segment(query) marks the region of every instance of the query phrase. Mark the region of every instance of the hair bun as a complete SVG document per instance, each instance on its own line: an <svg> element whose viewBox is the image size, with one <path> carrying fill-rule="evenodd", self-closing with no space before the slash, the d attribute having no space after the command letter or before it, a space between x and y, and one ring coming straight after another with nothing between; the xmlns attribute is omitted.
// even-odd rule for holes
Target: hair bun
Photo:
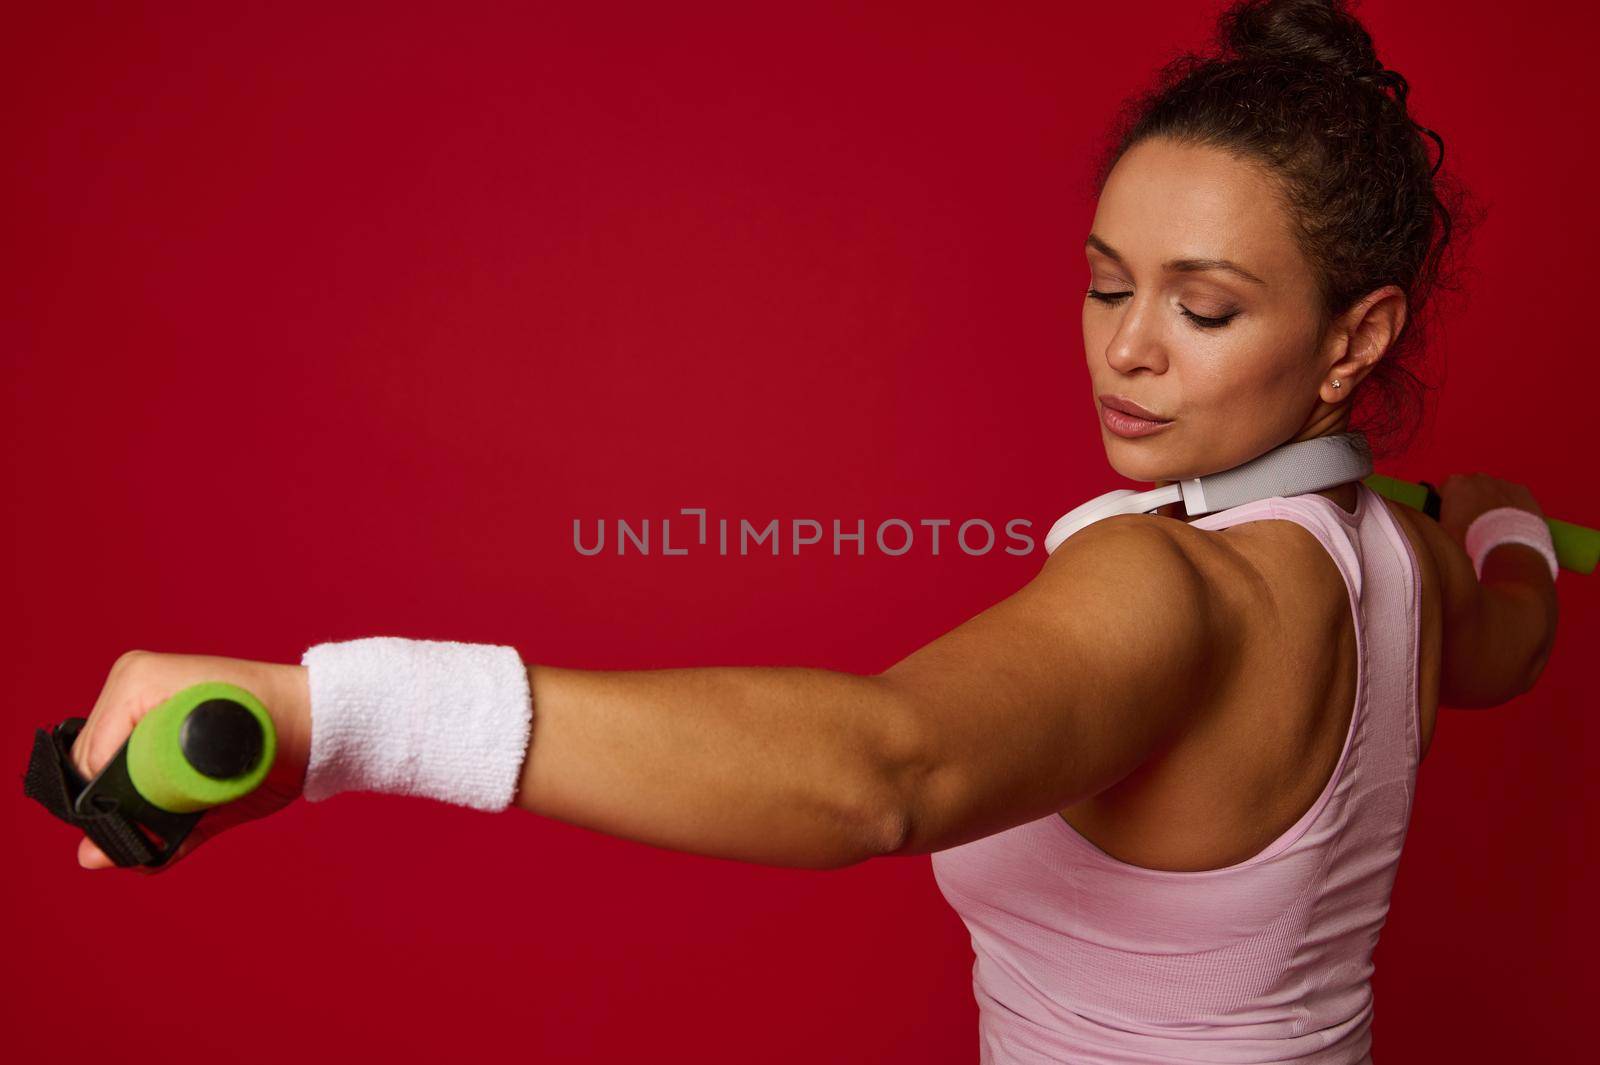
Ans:
<svg viewBox="0 0 1600 1065"><path fill-rule="evenodd" d="M1347 10L1345 0L1242 0L1219 16L1218 35L1221 44L1240 58L1327 66L1353 78L1371 77L1385 72L1375 53L1371 37L1358 20Z"/></svg>

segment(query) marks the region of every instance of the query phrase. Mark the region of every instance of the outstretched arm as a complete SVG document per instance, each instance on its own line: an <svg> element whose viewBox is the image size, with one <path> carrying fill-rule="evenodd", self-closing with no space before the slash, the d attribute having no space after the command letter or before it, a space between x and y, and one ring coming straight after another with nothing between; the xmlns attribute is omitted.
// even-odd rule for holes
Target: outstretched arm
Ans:
<svg viewBox="0 0 1600 1065"><path fill-rule="evenodd" d="M533 706L533 732L514 806L611 835L672 849L763 864L822 869L844 867L884 853L895 845L894 804L887 792L889 720L895 708L885 683L874 677L801 667L714 667L619 671L586 671L534 664L528 670Z"/></svg>
<svg viewBox="0 0 1600 1065"><path fill-rule="evenodd" d="M1175 520L1141 515L1107 519L1071 537L1028 585L875 677L791 667L721 667L599 672L530 665L534 729L515 804L520 808L620 837L684 851L759 863L823 869L842 867L880 855L929 853L1032 820L1097 793L1125 776L1182 730L1203 690L1226 670L1226 615L1179 542L1199 535Z"/></svg>

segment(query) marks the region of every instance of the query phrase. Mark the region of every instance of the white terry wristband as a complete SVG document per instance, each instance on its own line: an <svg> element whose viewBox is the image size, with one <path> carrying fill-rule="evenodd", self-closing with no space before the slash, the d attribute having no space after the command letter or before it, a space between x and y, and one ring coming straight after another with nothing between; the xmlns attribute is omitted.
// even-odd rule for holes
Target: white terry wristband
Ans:
<svg viewBox="0 0 1600 1065"><path fill-rule="evenodd" d="M307 801L320 801L347 790L420 796L492 812L508 808L515 794L531 732L532 704L526 668L513 646L370 636L352 641L321 643L306 650L300 663L308 668L311 708L311 749L303 793Z"/></svg>
<svg viewBox="0 0 1600 1065"><path fill-rule="evenodd" d="M1464 546L1480 579L1485 558L1493 548L1503 543L1519 543L1535 548L1543 554L1548 562L1553 580L1557 577L1559 566L1548 524L1536 513L1516 507L1506 506L1492 509L1481 514L1469 525L1464 538Z"/></svg>

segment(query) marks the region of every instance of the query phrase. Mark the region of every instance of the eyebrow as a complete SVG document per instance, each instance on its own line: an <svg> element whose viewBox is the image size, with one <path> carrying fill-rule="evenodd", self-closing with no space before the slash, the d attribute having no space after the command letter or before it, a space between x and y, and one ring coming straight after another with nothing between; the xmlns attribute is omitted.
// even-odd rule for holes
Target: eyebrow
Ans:
<svg viewBox="0 0 1600 1065"><path fill-rule="evenodd" d="M1164 268L1171 271L1188 272L1211 270L1225 270L1236 274L1245 280L1266 287L1266 282L1240 265L1229 260L1216 258L1186 258L1170 260L1163 264ZM1093 248L1122 265L1127 265L1121 254L1092 232L1085 242L1085 248Z"/></svg>

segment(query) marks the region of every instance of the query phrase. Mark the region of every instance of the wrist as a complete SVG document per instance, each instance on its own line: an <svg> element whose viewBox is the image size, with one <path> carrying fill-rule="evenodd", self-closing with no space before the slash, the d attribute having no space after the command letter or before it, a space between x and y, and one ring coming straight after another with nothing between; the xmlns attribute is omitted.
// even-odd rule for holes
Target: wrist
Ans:
<svg viewBox="0 0 1600 1065"><path fill-rule="evenodd" d="M527 670L514 646L382 636L316 644L302 655L309 708L308 758L301 794L312 803L346 791L363 791L424 797L492 812L507 809L516 790L530 736L531 704Z"/></svg>
<svg viewBox="0 0 1600 1065"><path fill-rule="evenodd" d="M1495 545L1484 553L1479 574L1481 582L1509 581L1521 586L1539 586L1550 582L1544 579L1550 572L1546 558L1539 549L1522 541L1507 540Z"/></svg>
<svg viewBox="0 0 1600 1065"><path fill-rule="evenodd" d="M271 672L264 702L273 721L278 743L275 763L270 775L280 787L297 796L302 794L310 753L311 722L308 669L303 664L269 663Z"/></svg>

